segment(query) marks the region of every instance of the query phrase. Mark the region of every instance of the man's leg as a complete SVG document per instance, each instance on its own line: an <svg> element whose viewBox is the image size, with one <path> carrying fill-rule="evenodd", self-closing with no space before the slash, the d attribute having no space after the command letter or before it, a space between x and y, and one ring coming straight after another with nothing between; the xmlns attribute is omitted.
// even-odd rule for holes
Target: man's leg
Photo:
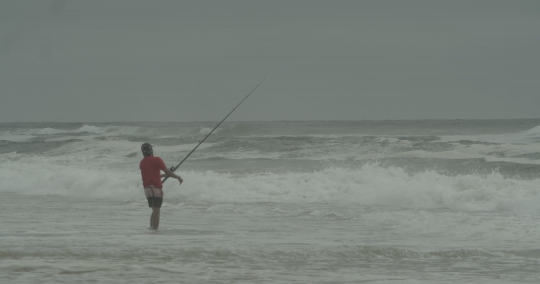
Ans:
<svg viewBox="0 0 540 284"><path fill-rule="evenodd" d="M155 230L157 230L159 225L160 215L160 208L158 207L152 207L153 212L151 218L151 227Z"/></svg>

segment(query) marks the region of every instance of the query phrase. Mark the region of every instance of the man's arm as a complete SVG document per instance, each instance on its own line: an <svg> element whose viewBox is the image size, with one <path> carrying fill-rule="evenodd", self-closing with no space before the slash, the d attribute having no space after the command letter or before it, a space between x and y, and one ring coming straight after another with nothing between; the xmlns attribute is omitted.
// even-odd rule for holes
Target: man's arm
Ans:
<svg viewBox="0 0 540 284"><path fill-rule="evenodd" d="M180 176L176 175L175 173L170 170L166 168L162 170L165 172L165 176L175 178L179 180L180 184L182 184L183 180ZM162 177L164 177L163 174Z"/></svg>

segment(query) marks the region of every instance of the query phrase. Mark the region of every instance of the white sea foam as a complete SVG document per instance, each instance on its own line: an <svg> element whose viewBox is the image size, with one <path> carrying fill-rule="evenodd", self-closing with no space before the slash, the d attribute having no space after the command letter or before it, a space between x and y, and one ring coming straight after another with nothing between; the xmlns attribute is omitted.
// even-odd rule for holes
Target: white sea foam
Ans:
<svg viewBox="0 0 540 284"><path fill-rule="evenodd" d="M201 127L201 131L199 131L199 134L204 135L208 135L208 132L209 134L211 130L212 132L212 128L206 127ZM218 133L215 131L214 131L214 132Z"/></svg>
<svg viewBox="0 0 540 284"><path fill-rule="evenodd" d="M513 143L518 144L522 144L535 143L540 142L540 125L526 131L514 133L501 134L493 135L463 135L441 136L439 141L443 142L468 141L473 141L491 143L509 144Z"/></svg>
<svg viewBox="0 0 540 284"><path fill-rule="evenodd" d="M138 171L138 163L142 156L140 149L141 143L128 141L112 137L102 140L97 140L72 142L42 153L46 156L41 158L54 164L69 165L73 165L74 167L110 169L114 171L120 168L127 167ZM167 157L166 162L172 160L176 163L197 145L195 144L181 144L183 145L157 146L154 149L154 155L162 157ZM201 150L212 146L212 143L206 143L198 148Z"/></svg>
<svg viewBox="0 0 540 284"><path fill-rule="evenodd" d="M128 135L137 133L140 130L139 127L125 126L95 126L85 124L79 128L70 130L51 128L52 127L40 128L24 129L12 130L8 130L1 133L0 132L0 136L9 134L14 135L29 136L48 135L85 133L92 134L122 135Z"/></svg>
<svg viewBox="0 0 540 284"><path fill-rule="evenodd" d="M540 213L540 202L531 202L540 198L537 188L540 180L506 179L496 172L486 176L470 175L446 176L430 171L410 175L400 168L385 168L371 164L356 169L332 168L310 173L289 172L280 174L274 173L242 175L223 174L210 171L204 172L182 172L185 182L179 189L176 182L172 181L166 184L167 196L195 202L238 202L315 203L319 202L342 203L410 208L447 208L453 210L480 211L523 211ZM10 153L0 155L0 190L42 195L53 194L72 196L97 197L110 197L124 199L141 197L141 184L138 166L110 168L84 159L56 160L49 158Z"/></svg>
<svg viewBox="0 0 540 284"><path fill-rule="evenodd" d="M477 159L482 158L489 162L496 162L498 161L525 164L540 164L540 159L531 158L526 156L540 153L540 143L533 143L531 144L503 144L487 145L481 144L465 145L457 144L453 146L456 148L447 151L431 152L423 150L418 150L408 151L387 155L387 157L428 158L451 159Z"/></svg>
<svg viewBox="0 0 540 284"><path fill-rule="evenodd" d="M223 202L309 202L356 203L360 204L412 208L444 208L475 211L502 209L501 204L510 204L515 201L538 197L537 188L538 180L530 181L506 179L496 172L487 176L467 175L451 177L438 174L430 171L413 175L409 175L399 168L386 169L375 165L366 165L359 169L330 168L319 172L254 175L239 177L208 172L204 173L196 172L186 173L186 180L193 180L195 184L187 182L183 194L193 200ZM540 209L539 205L529 209L535 212ZM517 203L515 207L505 207L506 210L518 209Z"/></svg>
<svg viewBox="0 0 540 284"><path fill-rule="evenodd" d="M43 157L29 156L13 153L0 155L0 187L2 191L23 193L24 194L47 195L51 194L55 195L91 197L108 197L120 194L127 194L128 197L130 191L135 191L140 182L140 177L137 172L131 171L115 171L88 166L80 165L86 161L78 161L59 163Z"/></svg>
<svg viewBox="0 0 540 284"><path fill-rule="evenodd" d="M101 137L98 135L86 135L84 136L70 136L54 137L46 139L43 141L50 142L57 142L73 140L77 140L90 141L98 137Z"/></svg>
<svg viewBox="0 0 540 284"><path fill-rule="evenodd" d="M22 142L33 139L36 136L27 135L13 134L9 132L4 132L0 133L0 141L20 142Z"/></svg>

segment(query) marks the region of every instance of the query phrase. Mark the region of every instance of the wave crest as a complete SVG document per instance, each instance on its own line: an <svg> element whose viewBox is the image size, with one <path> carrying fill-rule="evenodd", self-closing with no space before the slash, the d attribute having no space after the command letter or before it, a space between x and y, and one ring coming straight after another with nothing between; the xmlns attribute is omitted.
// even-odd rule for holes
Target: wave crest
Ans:
<svg viewBox="0 0 540 284"><path fill-rule="evenodd" d="M539 179L527 180L505 178L498 171L487 175L470 174L466 175L446 176L433 171L428 171L412 174L398 167L390 167L386 168L376 164L367 164L357 168L340 168L334 167L312 172L292 172L236 175L209 171L204 172L196 171L180 172L185 181L180 190L171 191L168 197L181 198L189 202L232 202L315 203L320 202L408 208L443 209L477 211L540 212L540 195L537 189ZM111 167L93 166L82 160L53 160L49 158L12 153L0 155L0 191L14 191L24 194L51 194L96 197L118 196L122 199L142 197L140 175L137 167ZM164 187L177 187L177 183L169 182Z"/></svg>

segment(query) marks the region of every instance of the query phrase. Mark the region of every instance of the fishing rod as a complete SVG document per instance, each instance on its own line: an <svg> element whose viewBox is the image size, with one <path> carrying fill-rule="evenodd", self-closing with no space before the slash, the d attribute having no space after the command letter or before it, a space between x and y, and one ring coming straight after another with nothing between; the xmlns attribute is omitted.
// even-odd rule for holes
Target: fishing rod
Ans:
<svg viewBox="0 0 540 284"><path fill-rule="evenodd" d="M191 152L189 152L179 164L174 167L173 167L169 169L173 172L177 170L180 166L205 140L230 116L251 94L257 89L259 85L263 83L265 79L263 79L260 83L256 85L254 89L237 105L233 108L231 112L212 129L196 146ZM162 181L162 183L163 183L170 177L166 176Z"/></svg>

